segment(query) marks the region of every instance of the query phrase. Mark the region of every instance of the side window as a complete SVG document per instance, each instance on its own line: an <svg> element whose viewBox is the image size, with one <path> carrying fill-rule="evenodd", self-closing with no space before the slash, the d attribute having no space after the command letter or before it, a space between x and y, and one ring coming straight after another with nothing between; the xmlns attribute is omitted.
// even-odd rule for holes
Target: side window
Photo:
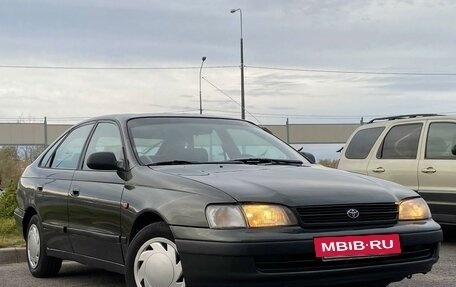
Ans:
<svg viewBox="0 0 456 287"><path fill-rule="evenodd" d="M417 124L411 124L394 126L388 133L385 138L382 145L379 150L377 156L380 159L416 159L419 144L419 140L422 128L422 124L421 123Z"/></svg>
<svg viewBox="0 0 456 287"><path fill-rule="evenodd" d="M366 159L370 152L370 151L380 135L383 131L385 127L377 127L371 128L363 129L357 132L353 137L349 144L345 153L345 157L349 159Z"/></svg>
<svg viewBox="0 0 456 287"><path fill-rule="evenodd" d="M97 126L90 140L85 157L83 169L87 170L91 169L87 166L87 160L90 155L97 152L113 152L115 155L117 160L122 160L123 156L121 136L118 128L116 124L110 123L101 123L97 125Z"/></svg>
<svg viewBox="0 0 456 287"><path fill-rule="evenodd" d="M74 130L66 137L62 143L57 149L51 163L51 168L66 169L76 169L85 143L90 132L94 124L88 124L90 125L85 125Z"/></svg>
<svg viewBox="0 0 456 287"><path fill-rule="evenodd" d="M52 160L50 160L55 151L65 137L64 137L61 139L52 146L46 153L41 160L39 166L42 167L50 167L51 161Z"/></svg>
<svg viewBox="0 0 456 287"><path fill-rule="evenodd" d="M429 127L426 144L425 159L456 159L456 156L452 154L452 149L456 144L456 123L431 123Z"/></svg>

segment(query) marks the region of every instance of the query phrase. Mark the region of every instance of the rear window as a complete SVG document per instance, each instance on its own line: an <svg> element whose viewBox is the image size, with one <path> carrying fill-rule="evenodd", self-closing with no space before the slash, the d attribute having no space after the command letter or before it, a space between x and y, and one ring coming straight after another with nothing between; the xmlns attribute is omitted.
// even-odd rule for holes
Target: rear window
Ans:
<svg viewBox="0 0 456 287"><path fill-rule="evenodd" d="M363 129L357 132L352 139L349 144L345 153L345 157L349 159L365 159L368 155L374 144L384 129L384 127L377 127L371 128Z"/></svg>

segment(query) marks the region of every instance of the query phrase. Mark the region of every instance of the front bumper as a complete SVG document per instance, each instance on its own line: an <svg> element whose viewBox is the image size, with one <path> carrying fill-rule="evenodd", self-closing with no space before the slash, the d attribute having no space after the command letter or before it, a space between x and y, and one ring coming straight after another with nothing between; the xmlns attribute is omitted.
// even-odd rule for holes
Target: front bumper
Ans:
<svg viewBox="0 0 456 287"><path fill-rule="evenodd" d="M252 230L212 230L208 229L171 226L181 257L186 281L193 286L303 286L327 286L333 284L341 285L365 282L387 282L398 281L411 274L429 272L434 264L438 261L439 243L444 239L439 225L431 220L418 223L408 224L401 223L393 227L383 228L362 229L346 231L309 232L297 227L274 229ZM390 234L399 233L403 252L400 256L326 262L315 257L313 237L373 234Z"/></svg>

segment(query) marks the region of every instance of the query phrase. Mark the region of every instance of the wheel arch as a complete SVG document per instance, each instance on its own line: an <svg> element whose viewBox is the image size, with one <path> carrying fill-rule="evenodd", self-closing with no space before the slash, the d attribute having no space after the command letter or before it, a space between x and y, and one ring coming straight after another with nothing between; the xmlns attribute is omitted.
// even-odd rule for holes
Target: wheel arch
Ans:
<svg viewBox="0 0 456 287"><path fill-rule="evenodd" d="M168 225L168 223L163 219L165 218L158 213L158 212L150 210L146 210L137 216L132 225L129 236L127 239L128 241L128 245L131 245L130 244L134 238L138 233L140 231L145 227L151 224L158 222L162 222Z"/></svg>
<svg viewBox="0 0 456 287"><path fill-rule="evenodd" d="M24 239L26 238L28 226L30 221L33 216L38 214L34 207L28 207L25 212L24 217L22 221L22 232Z"/></svg>

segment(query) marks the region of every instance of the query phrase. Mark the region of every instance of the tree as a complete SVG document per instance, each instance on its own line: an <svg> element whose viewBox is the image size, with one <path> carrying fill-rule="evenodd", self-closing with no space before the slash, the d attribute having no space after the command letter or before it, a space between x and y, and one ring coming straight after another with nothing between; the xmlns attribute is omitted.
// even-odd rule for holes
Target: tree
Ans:
<svg viewBox="0 0 456 287"><path fill-rule="evenodd" d="M13 216L14 210L17 206L16 199L16 194L17 184L24 169L37 158L44 148L40 146L31 146L19 147L7 146L0 148L0 187L4 187L4 191L0 196L0 217L8 218Z"/></svg>
<svg viewBox="0 0 456 287"><path fill-rule="evenodd" d="M18 148L18 153L23 160L25 165L29 165L30 164L44 151L45 147L43 146L25 146Z"/></svg>
<svg viewBox="0 0 456 287"><path fill-rule="evenodd" d="M13 183L15 185L19 179L22 171L23 166L22 161L19 157L17 147L8 146L0 148L0 186L4 186L4 187L8 186Z"/></svg>

